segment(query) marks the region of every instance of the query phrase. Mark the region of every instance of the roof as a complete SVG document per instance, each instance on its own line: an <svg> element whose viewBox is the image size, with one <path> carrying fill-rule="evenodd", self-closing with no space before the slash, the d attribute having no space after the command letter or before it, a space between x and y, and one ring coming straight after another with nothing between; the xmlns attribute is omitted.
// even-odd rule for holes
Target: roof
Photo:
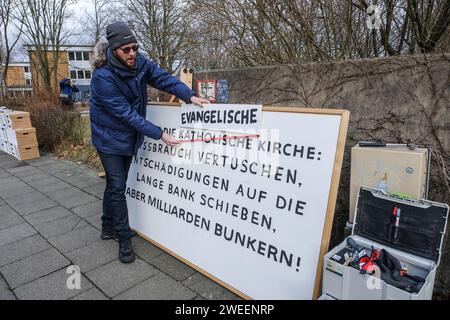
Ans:
<svg viewBox="0 0 450 320"><path fill-rule="evenodd" d="M8 66L9 67L19 67L30 66L30 62L10 62ZM5 64L2 64L2 67L5 67Z"/></svg>
<svg viewBox="0 0 450 320"><path fill-rule="evenodd" d="M95 45L91 45L85 44L87 45L60 45L59 48L60 51L69 51L73 50L86 51L91 51L93 50ZM28 51L34 51L35 49L35 45L29 44L24 44L24 47L26 47ZM48 49L51 50L53 46L51 45L47 45Z"/></svg>

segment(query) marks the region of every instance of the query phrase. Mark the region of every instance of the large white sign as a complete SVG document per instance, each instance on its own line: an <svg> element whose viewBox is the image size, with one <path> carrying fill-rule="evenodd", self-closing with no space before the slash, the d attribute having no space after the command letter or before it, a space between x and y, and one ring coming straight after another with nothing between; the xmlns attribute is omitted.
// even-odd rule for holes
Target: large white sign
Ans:
<svg viewBox="0 0 450 320"><path fill-rule="evenodd" d="M172 149L162 142L147 138L132 163L126 191L131 227L166 248L240 292L254 299L311 299L313 295L320 252L341 120L342 116L288 112L263 112L258 137L228 139L226 132L209 132L203 128L187 129L180 128L180 111L178 107L149 106L147 118L182 141L191 140ZM195 138L206 132L215 138L202 141Z"/></svg>

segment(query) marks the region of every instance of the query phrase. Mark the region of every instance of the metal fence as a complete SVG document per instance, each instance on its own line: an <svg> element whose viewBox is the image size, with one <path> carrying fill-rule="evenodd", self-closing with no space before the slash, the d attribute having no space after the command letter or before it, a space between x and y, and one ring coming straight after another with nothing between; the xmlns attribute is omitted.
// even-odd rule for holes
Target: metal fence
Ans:
<svg viewBox="0 0 450 320"><path fill-rule="evenodd" d="M78 89L79 87L79 92L73 93L73 101L76 102L86 102L89 100L90 94L90 86L88 85L77 85Z"/></svg>

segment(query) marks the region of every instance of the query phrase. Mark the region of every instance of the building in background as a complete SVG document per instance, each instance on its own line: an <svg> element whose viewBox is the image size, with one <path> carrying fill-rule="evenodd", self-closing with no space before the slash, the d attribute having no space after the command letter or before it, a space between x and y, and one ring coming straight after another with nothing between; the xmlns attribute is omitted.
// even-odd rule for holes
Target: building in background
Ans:
<svg viewBox="0 0 450 320"><path fill-rule="evenodd" d="M75 93L73 97L75 102L84 102L88 100L90 93L90 84L92 72L91 63L90 63L93 52L94 46L90 45L65 45L60 47L57 59L57 84L54 83L54 70L51 77L51 86L59 89L59 82L64 78L70 78L80 90L79 92ZM33 46L26 46L30 58L31 70L33 77L32 83L34 91L41 91L45 90L43 78L39 70L40 65L38 61L36 51ZM56 52L48 51L49 61L54 61Z"/></svg>
<svg viewBox="0 0 450 320"><path fill-rule="evenodd" d="M31 96L33 90L32 83L32 76L30 64L29 62L11 62L8 67L8 71L7 75L5 79L3 79L6 90L6 94L10 97ZM4 69L5 65L2 65L2 69Z"/></svg>
<svg viewBox="0 0 450 320"><path fill-rule="evenodd" d="M69 77L72 81L76 84L80 91L74 94L74 101L87 101L89 97L90 93L90 85L92 72L91 61L93 54L94 46L83 46L74 46L65 48L68 57Z"/></svg>

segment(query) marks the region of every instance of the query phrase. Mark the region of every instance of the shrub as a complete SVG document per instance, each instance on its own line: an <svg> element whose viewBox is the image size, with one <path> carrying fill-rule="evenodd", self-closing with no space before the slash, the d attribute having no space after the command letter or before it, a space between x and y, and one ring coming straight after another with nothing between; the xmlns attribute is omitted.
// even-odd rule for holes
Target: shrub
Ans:
<svg viewBox="0 0 450 320"><path fill-rule="evenodd" d="M10 107L14 109L21 109L30 113L31 120L32 124L36 129L37 136L40 147L47 151L54 151L56 147L62 143L83 144L86 127L83 123L79 112L65 110L61 106L58 97L50 96L35 96L26 99L22 106Z"/></svg>

